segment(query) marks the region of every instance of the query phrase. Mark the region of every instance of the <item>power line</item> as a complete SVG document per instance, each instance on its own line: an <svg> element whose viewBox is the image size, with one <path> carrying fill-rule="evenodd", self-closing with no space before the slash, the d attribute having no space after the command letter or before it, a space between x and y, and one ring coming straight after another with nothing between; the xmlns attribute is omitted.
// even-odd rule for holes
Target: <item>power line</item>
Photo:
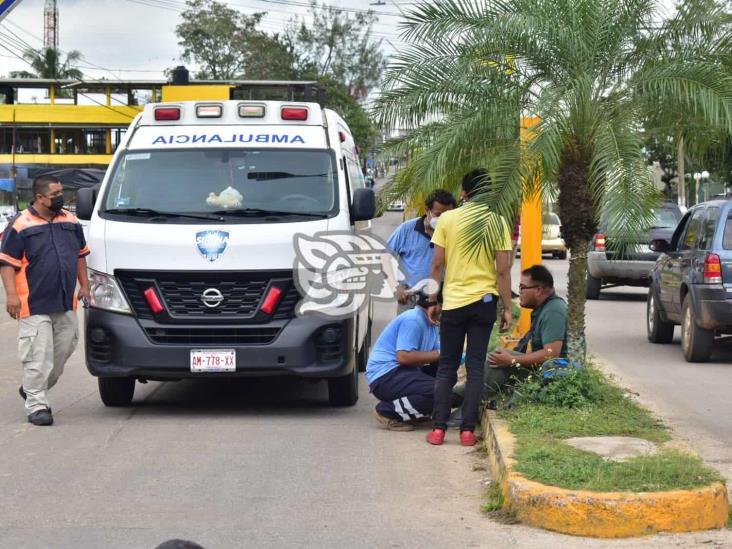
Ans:
<svg viewBox="0 0 732 549"><path fill-rule="evenodd" d="M127 69L112 69L96 64L84 57L82 57L82 62L76 65L83 68L98 70L106 72L112 79L124 82L124 80L118 77L113 74L114 71L162 73L165 70ZM16 46L20 43L27 49L35 51L40 51L8 28L3 29L17 39L15 41ZM3 22L11 23L12 26L23 31L37 40L42 43L43 41L41 38L27 31L21 27L7 20ZM56 49L59 53L68 55L69 52L56 47Z"/></svg>
<svg viewBox="0 0 732 549"><path fill-rule="evenodd" d="M106 108L114 112L119 115L125 116L131 120L135 117L120 111L116 109L109 105L107 105L98 101L86 94L82 93L82 95L94 103L98 105ZM33 68L31 64L25 59L15 51L6 46L4 43L0 42L0 47L11 53L15 57L28 65ZM56 84L60 88L64 87L63 86L62 82L56 78L51 78ZM8 38L1 33L0 33L0 37Z"/></svg>
<svg viewBox="0 0 732 549"><path fill-rule="evenodd" d="M180 13L185 9L185 5L173 0L125 0L128 2L149 7L154 7L168 11ZM271 4L300 7L310 7L310 3L294 0L251 0ZM327 5L343 12L369 14L367 13L395 16L400 16L397 14L382 12L376 12L368 10L361 10L354 8L343 8L328 4ZM400 37L398 33L393 33L383 30L372 30L372 34L377 37L396 38ZM229 3L233 6L257 10L261 8L253 6L235 3ZM289 23L293 19L279 19L270 16L269 18L278 23L285 24ZM280 13L291 13L280 10L275 10L262 6L262 10L278 11ZM388 24L379 24L377 20L374 24L388 27ZM267 26L266 20L259 23L263 26ZM274 29L270 24L269 28Z"/></svg>
<svg viewBox="0 0 732 549"><path fill-rule="evenodd" d="M186 8L183 3L172 0L126 0L129 2L152 6L173 11ZM397 13L375 10L343 7L323 2L321 5L334 8L340 11L353 13L370 14L394 17L399 17L402 15ZM269 4L278 4L308 8L312 6L309 2L296 0L253 0ZM251 6L244 5L237 2L226 2L231 6L247 7L251 9Z"/></svg>

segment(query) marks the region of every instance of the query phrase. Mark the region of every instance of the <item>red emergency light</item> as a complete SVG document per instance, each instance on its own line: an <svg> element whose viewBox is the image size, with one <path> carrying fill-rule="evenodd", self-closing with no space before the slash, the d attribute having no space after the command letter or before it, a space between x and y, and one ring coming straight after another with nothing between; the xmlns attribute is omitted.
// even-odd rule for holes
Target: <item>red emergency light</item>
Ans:
<svg viewBox="0 0 732 549"><path fill-rule="evenodd" d="M272 314L276 308L280 300L282 294L282 290L275 286L271 287L266 296L261 307L262 311L267 314Z"/></svg>
<svg viewBox="0 0 732 549"><path fill-rule="evenodd" d="M162 303L154 287L150 287L144 291L144 296L146 300L149 307L154 314L158 314L164 310Z"/></svg>
<svg viewBox="0 0 732 549"><path fill-rule="evenodd" d="M281 110L281 118L284 120L293 120L304 121L308 119L308 109L299 107L283 107Z"/></svg>
<svg viewBox="0 0 732 549"><path fill-rule="evenodd" d="M179 107L162 107L154 109L154 117L156 121L175 121L180 120L180 116L181 112Z"/></svg>

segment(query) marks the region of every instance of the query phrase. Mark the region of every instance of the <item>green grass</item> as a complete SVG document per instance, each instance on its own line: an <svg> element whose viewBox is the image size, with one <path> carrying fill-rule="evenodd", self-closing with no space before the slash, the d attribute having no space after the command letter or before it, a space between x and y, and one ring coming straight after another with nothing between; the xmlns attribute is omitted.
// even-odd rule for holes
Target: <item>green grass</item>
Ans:
<svg viewBox="0 0 732 549"><path fill-rule="evenodd" d="M518 437L533 438L544 436L560 439L573 437L596 436L633 436L659 443L668 441L671 437L668 429L647 411L620 394L594 404L583 407L575 408L536 404L521 405L510 411L501 412L502 416L511 421L512 432Z"/></svg>
<svg viewBox="0 0 732 549"><path fill-rule="evenodd" d="M481 506L481 510L486 513L490 513L502 509L505 502L503 492L499 482L492 482L486 491L486 502Z"/></svg>
<svg viewBox="0 0 732 549"><path fill-rule="evenodd" d="M517 406L510 410L501 410L500 415L511 422L511 429L517 440L516 457L516 470L528 478L545 484L571 489L583 489L597 491L660 491L691 488L705 485L722 478L695 456L663 448L656 455L633 458L622 462L608 461L596 454L579 450L564 443L562 439L579 436L634 436L658 443L669 441L671 437L668 429L649 412L627 397L621 389L613 385L595 368L588 366L581 374L551 382L551 393L535 379L519 385L517 389L520 395ZM583 392L583 398L570 400L581 404L571 407L542 403L573 391Z"/></svg>
<svg viewBox="0 0 732 549"><path fill-rule="evenodd" d="M623 462L608 461L596 454L579 450L555 439L524 439L520 441L516 454L518 464L517 470L530 479L546 484L565 488L598 491L623 491L642 492L692 488L707 485L716 480L720 480L720 476L705 465L698 457L672 450L662 450L656 455L633 458Z"/></svg>

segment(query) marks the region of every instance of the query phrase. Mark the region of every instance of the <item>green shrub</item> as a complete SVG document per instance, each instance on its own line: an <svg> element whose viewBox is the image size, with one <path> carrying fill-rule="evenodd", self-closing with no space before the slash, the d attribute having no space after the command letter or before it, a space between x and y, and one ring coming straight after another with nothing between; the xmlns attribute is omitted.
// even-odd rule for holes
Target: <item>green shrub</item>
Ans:
<svg viewBox="0 0 732 549"><path fill-rule="evenodd" d="M603 378L594 368L585 367L580 369L572 370L563 376L548 380L544 379L539 373L530 376L524 380L517 382L513 400L515 404L526 403L534 403L567 408L580 408L600 402L603 396Z"/></svg>

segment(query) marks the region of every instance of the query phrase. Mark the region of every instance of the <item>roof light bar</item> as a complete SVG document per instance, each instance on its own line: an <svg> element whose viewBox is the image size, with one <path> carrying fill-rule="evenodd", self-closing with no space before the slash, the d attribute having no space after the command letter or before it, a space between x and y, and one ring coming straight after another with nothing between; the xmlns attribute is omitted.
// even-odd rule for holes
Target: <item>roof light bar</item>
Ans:
<svg viewBox="0 0 732 549"><path fill-rule="evenodd" d="M238 111L240 117L247 118L263 118L265 115L265 105L239 105Z"/></svg>
<svg viewBox="0 0 732 549"><path fill-rule="evenodd" d="M293 120L304 121L308 119L308 109L301 107L283 107L281 110L281 116L282 120Z"/></svg>
<svg viewBox="0 0 732 549"><path fill-rule="evenodd" d="M198 118L221 118L222 114L222 105L196 105L196 114Z"/></svg>
<svg viewBox="0 0 732 549"><path fill-rule="evenodd" d="M159 107L154 110L154 117L156 121L175 121L180 120L181 112L180 107Z"/></svg>

